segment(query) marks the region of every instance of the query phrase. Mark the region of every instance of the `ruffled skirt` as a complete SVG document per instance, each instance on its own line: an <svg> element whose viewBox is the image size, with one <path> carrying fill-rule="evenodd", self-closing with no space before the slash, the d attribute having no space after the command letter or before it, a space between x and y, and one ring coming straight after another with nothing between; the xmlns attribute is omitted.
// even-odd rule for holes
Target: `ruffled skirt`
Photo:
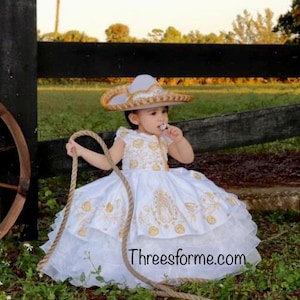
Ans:
<svg viewBox="0 0 300 300"><path fill-rule="evenodd" d="M181 278L194 278L219 279L227 275L241 272L246 263L257 264L261 258L256 248L260 241L256 236L257 228L245 206L236 196L217 186L200 172L187 170L183 168L174 168L167 171L148 171L139 170L123 172L131 187L134 202L133 215L125 252L129 262L134 269L145 277L156 282L166 281L179 282ZM130 287L148 286L130 273L126 267L122 255L122 241L128 209L128 196L124 184L113 171L109 176L99 179L76 190L65 230L59 242L47 263L43 266L42 271L57 281L69 280L73 285L86 287L99 286L111 282ZM41 247L46 253L50 248L62 222L64 209L57 214L47 242Z"/></svg>

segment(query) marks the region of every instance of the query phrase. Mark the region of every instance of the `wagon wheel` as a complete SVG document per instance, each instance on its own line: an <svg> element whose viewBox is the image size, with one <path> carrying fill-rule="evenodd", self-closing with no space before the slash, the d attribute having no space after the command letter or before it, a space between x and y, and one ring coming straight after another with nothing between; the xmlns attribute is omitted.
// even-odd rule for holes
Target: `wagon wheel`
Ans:
<svg viewBox="0 0 300 300"><path fill-rule="evenodd" d="M7 127L13 139L17 149L19 161L20 168L19 175L19 181L18 185L14 185L6 183L0 183L0 188L3 188L11 190L16 191L16 195L14 200L9 209L6 215L3 219L0 224L0 240L4 237L14 224L22 210L26 200L26 196L30 185L31 168L30 163L30 157L28 147L26 141L22 132L19 126L14 118L2 103L0 101L0 117L4 123ZM0 150L4 151L12 148L12 146L7 147Z"/></svg>

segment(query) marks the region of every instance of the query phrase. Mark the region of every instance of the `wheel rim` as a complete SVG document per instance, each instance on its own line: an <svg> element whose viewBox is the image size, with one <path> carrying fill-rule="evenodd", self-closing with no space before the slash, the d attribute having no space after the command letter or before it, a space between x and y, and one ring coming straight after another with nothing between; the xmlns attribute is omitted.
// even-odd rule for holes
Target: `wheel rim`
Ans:
<svg viewBox="0 0 300 300"><path fill-rule="evenodd" d="M14 200L9 210L4 218L1 222L0 227L0 240L4 237L15 223L23 208L26 200L27 193L29 189L31 172L30 157L28 147L25 139L21 129L15 119L2 103L0 101L0 116L9 130L11 134L16 145L18 154L20 167L19 182L17 186L6 184L4 183L0 184L0 188L6 188L16 190L16 195Z"/></svg>

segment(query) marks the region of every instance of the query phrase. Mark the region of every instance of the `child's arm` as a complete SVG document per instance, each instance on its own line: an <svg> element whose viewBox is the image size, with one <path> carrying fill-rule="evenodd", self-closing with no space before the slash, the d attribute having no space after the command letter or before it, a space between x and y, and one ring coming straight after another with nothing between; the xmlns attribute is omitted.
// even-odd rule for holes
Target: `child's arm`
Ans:
<svg viewBox="0 0 300 300"><path fill-rule="evenodd" d="M184 164L192 163L194 159L194 153L191 145L188 141L183 135L183 134L182 130L177 127L169 125L168 125L167 129L162 133L167 136L173 140L173 143L171 143L168 150L170 155L175 159Z"/></svg>
<svg viewBox="0 0 300 300"><path fill-rule="evenodd" d="M105 155L96 152L88 149L80 145L73 140L69 140L69 141L66 145L67 153L69 156L73 156L74 150L75 149L77 156L82 158L86 161L93 166L104 170L108 170L112 168L111 167ZM114 163L116 164L122 159L124 151L124 142L120 139L116 139L113 145L112 146L109 150L109 152Z"/></svg>

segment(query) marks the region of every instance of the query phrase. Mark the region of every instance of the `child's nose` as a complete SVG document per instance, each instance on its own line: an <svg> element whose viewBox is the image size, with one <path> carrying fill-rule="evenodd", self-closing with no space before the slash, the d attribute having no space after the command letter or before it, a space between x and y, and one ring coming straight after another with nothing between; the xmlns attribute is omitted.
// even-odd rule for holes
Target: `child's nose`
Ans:
<svg viewBox="0 0 300 300"><path fill-rule="evenodd" d="M160 120L164 120L165 117L163 113L159 113L159 115L158 115Z"/></svg>
<svg viewBox="0 0 300 300"><path fill-rule="evenodd" d="M161 113L158 118L160 122L161 121L164 121L164 117Z"/></svg>

